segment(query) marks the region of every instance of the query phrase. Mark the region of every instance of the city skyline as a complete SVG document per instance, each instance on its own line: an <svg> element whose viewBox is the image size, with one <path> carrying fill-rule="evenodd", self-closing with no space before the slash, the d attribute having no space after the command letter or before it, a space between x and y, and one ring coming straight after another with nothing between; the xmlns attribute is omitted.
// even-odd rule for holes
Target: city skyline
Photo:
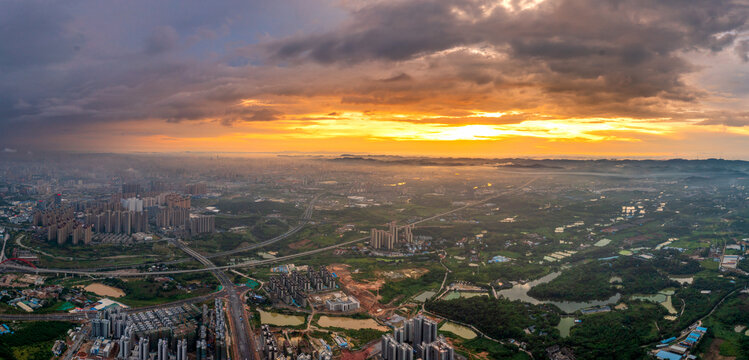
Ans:
<svg viewBox="0 0 749 360"><path fill-rule="evenodd" d="M749 5L741 1L652 2L567 0L563 1L317 1L189 3L179 2L75 3L7 2L0 5L0 150L7 152L25 151L122 152L353 153L488 157L749 158L749 86Z"/></svg>

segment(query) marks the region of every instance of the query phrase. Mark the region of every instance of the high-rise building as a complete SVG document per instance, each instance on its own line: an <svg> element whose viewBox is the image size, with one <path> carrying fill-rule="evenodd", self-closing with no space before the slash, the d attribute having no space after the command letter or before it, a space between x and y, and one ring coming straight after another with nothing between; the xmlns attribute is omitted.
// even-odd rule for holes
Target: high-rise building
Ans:
<svg viewBox="0 0 749 360"><path fill-rule="evenodd" d="M191 235L194 235L204 233L210 233L215 232L215 216L211 215L190 215L189 227Z"/></svg>
<svg viewBox="0 0 749 360"><path fill-rule="evenodd" d="M381 356L383 360L414 360L414 350L417 354L416 358L427 360L454 360L454 350L442 337L438 338L437 333L437 323L420 315L405 322L402 327L394 329L393 334L388 334L383 336L381 342L382 351Z"/></svg>
<svg viewBox="0 0 749 360"><path fill-rule="evenodd" d="M120 359L125 359L129 358L131 346L130 338L125 335L122 335L119 339L118 343L119 349L118 355L117 358Z"/></svg>
<svg viewBox="0 0 749 360"><path fill-rule="evenodd" d="M169 360L168 351L168 345L169 343L167 339L159 339L157 349L157 360Z"/></svg>
<svg viewBox="0 0 749 360"><path fill-rule="evenodd" d="M138 350L138 360L148 360L150 352L149 346L149 342L148 338L144 337L143 337L139 339Z"/></svg>
<svg viewBox="0 0 749 360"><path fill-rule="evenodd" d="M388 223L388 231L371 228L370 237L370 247L377 249L381 249L392 250L398 242L413 243L413 230L416 226L412 224L402 226L403 230L401 233L396 222L394 221Z"/></svg>
<svg viewBox="0 0 749 360"><path fill-rule="evenodd" d="M189 184L185 186L185 192L192 195L201 195L206 194L207 190L206 184L202 183L199 183L195 184Z"/></svg>
<svg viewBox="0 0 749 360"><path fill-rule="evenodd" d="M122 186L122 193L125 194L132 194L136 195L140 193L141 191L140 184L127 183L123 183Z"/></svg>
<svg viewBox="0 0 749 360"><path fill-rule="evenodd" d="M123 199L121 200L121 204L124 209L128 211L136 211L138 212L143 211L144 205L144 201L141 199L134 197L130 197L132 198Z"/></svg>
<svg viewBox="0 0 749 360"><path fill-rule="evenodd" d="M167 190L167 186L165 182L161 181L157 181L155 180L150 182L150 191L153 192L162 192Z"/></svg>
<svg viewBox="0 0 749 360"><path fill-rule="evenodd" d="M178 194L168 194L165 198L166 203L167 207L172 208L178 208L189 209L191 206L191 198L188 196L182 196Z"/></svg>
<svg viewBox="0 0 749 360"><path fill-rule="evenodd" d="M187 360L187 340L183 339L179 339L177 343L176 360Z"/></svg>

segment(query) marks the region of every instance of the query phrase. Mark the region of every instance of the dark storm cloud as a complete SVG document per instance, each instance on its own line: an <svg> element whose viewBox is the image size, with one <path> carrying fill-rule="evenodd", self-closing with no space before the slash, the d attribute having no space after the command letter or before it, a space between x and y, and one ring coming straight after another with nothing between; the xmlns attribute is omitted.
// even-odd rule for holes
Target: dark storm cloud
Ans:
<svg viewBox="0 0 749 360"><path fill-rule="evenodd" d="M175 29L169 26L162 26L155 29L147 39L146 41L145 52L152 55L162 53L170 50L176 47L179 37Z"/></svg>
<svg viewBox="0 0 749 360"><path fill-rule="evenodd" d="M23 68L58 63L71 59L80 48L83 41L83 35L77 32L69 24L70 18L60 11L60 7L53 4L40 4L33 1L8 1L1 4L0 19L0 71L13 71Z"/></svg>
<svg viewBox="0 0 749 360"><path fill-rule="evenodd" d="M263 1L230 0L215 2L185 0L106 2L76 0L63 2L28 0L0 1L0 143L9 142L23 143L24 139L39 138L59 132L82 129L90 125L142 120L146 129L148 121L169 121L216 120L226 123L237 121L267 121L277 119L281 112L273 109L244 109L237 105L241 99L259 93L259 85L252 80L259 72L254 65L236 66L230 50L258 41L263 36L281 35L316 28L318 22L335 24L338 13L323 4L308 1L288 0L283 3L270 3ZM300 15L288 14L289 7L299 9Z"/></svg>
<svg viewBox="0 0 749 360"><path fill-rule="evenodd" d="M141 0L123 2L7 0L0 3L0 145L16 145L59 132L69 132L99 124L140 121L147 130L150 121L180 123L210 121L229 126L247 122L320 118L317 114L375 111L431 114L425 118L446 123L508 123L527 119L568 118L588 116L673 117L671 104L698 103L707 91L686 85L684 75L699 69L685 54L691 51L715 52L727 49L747 61L749 42L746 38L748 6L738 1L549 0L532 9L523 10L520 5L528 1L510 1L514 12L488 1L456 0L434 1L422 0L365 2L364 7L352 10L331 9L328 1L288 0L279 2L232 0L216 2L166 0L157 2ZM743 124L744 115L728 113L703 121L718 124ZM473 111L498 112L517 109L517 114L481 119L470 117ZM244 99L282 98L280 102L242 104ZM300 98L325 99L319 102Z"/></svg>
<svg viewBox="0 0 749 360"><path fill-rule="evenodd" d="M391 60L402 60L410 58L416 54L432 52L444 49L466 40L468 29L462 30L450 14L448 3L417 1L407 1L394 4L383 4L365 8L354 13L351 24L340 30L321 35L301 36L271 44L270 47L280 59L308 57L322 63L347 62L357 62L380 58Z"/></svg>
<svg viewBox="0 0 749 360"><path fill-rule="evenodd" d="M488 15L486 10L493 2L464 0L446 1L427 1L379 2L354 12L349 24L324 34L303 35L268 43L267 47L274 59L295 62L309 60L321 63L355 64L374 60L401 62L455 48L469 46L487 46L503 55L481 69L466 69L462 75L464 79L481 84L503 77L508 80L521 77L550 93L564 93L580 97L579 101L598 102L602 100L621 101L643 97L660 97L666 100L694 101L701 93L684 85L681 76L696 69L680 56L680 52L696 49L719 51L733 43L736 36L729 32L746 30L749 11L747 4L729 0L681 1L649 1L643 0L621 1L583 0L546 1L533 9L511 11L498 5Z"/></svg>

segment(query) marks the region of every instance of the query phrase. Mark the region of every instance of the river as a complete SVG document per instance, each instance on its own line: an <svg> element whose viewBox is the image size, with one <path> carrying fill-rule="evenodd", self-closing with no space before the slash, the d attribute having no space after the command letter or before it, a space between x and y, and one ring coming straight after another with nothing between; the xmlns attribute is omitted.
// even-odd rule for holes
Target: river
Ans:
<svg viewBox="0 0 749 360"><path fill-rule="evenodd" d="M533 298L527 294L532 287L537 285L549 282L560 275L562 272L553 272L538 279L522 284L515 284L512 288L499 291L498 295L510 300L518 300L533 304L551 304L555 305L564 312L570 314L582 309L597 306L609 305L617 303L622 296L618 293L605 300L598 300L583 302L561 301L544 301Z"/></svg>

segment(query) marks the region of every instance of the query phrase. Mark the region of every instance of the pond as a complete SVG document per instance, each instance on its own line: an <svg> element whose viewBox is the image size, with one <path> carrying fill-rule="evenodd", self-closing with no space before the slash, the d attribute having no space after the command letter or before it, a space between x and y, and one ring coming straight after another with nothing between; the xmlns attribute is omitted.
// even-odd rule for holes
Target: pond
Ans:
<svg viewBox="0 0 749 360"><path fill-rule="evenodd" d="M266 324L278 326L296 326L304 324L306 319L302 316L290 315L272 312L268 312L258 309L260 315L261 323Z"/></svg>
<svg viewBox="0 0 749 360"><path fill-rule="evenodd" d="M469 298L479 296L488 296L488 293L482 292L468 292L452 291L443 296L442 300L451 300L461 298Z"/></svg>
<svg viewBox="0 0 749 360"><path fill-rule="evenodd" d="M575 318L570 316L560 317L560 321L559 324L555 327L559 330L561 338L565 338L569 336L571 328L575 323Z"/></svg>
<svg viewBox="0 0 749 360"><path fill-rule="evenodd" d="M566 313L573 313L584 308L608 305L617 303L622 296L618 293L605 300L596 300L584 302L560 301L544 301L533 298L527 294L532 287L537 285L549 282L560 275L562 272L554 272L540 278L523 284L515 284L512 288L499 291L498 294L509 300L518 300L533 304L551 304L555 305L561 310Z"/></svg>
<svg viewBox="0 0 749 360"><path fill-rule="evenodd" d="M374 319L357 319L346 317L339 317L321 316L317 323L322 327L333 327L353 330L372 329L383 331L388 331L389 328L378 324Z"/></svg>
<svg viewBox="0 0 749 360"><path fill-rule="evenodd" d="M639 295L635 295L630 298L633 300L637 300L648 301L658 303L668 310L669 314L674 315L678 313L672 303L672 296L675 291L668 289L655 294Z"/></svg>
<svg viewBox="0 0 749 360"><path fill-rule="evenodd" d="M465 326L446 321L439 329L440 331L444 331L452 333L462 338L469 340L476 338L477 334L471 329Z"/></svg>

